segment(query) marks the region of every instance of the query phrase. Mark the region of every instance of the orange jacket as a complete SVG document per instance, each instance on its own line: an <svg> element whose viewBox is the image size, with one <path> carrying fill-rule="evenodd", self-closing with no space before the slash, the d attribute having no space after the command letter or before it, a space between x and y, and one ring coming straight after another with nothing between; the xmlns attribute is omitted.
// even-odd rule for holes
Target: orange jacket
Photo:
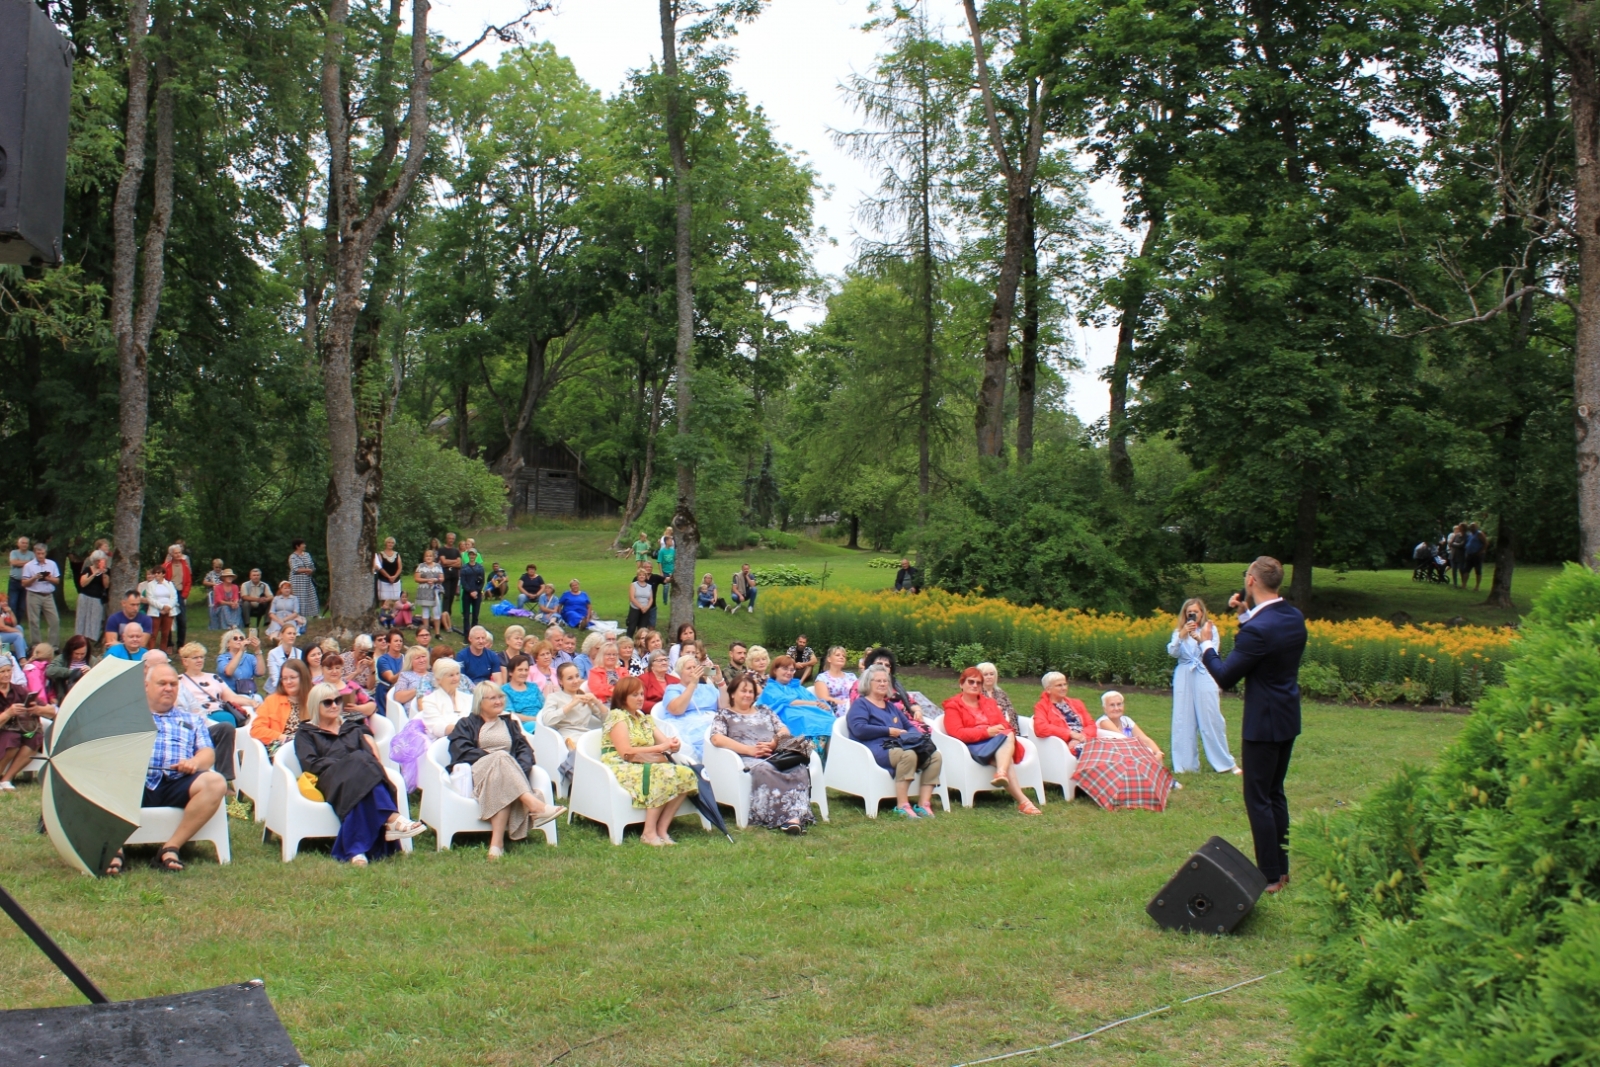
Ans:
<svg viewBox="0 0 1600 1067"><path fill-rule="evenodd" d="M1073 744L1069 723L1047 694L1042 694L1033 711L1033 726L1035 735L1039 737L1054 736ZM1078 716L1082 725L1079 729L1086 741L1095 738L1097 731L1095 720L1081 701L1068 697L1066 703Z"/></svg>
<svg viewBox="0 0 1600 1067"><path fill-rule="evenodd" d="M257 709L250 728L250 735L265 745L269 745L280 740L287 725L291 708L289 698L281 693L275 693L268 696Z"/></svg>

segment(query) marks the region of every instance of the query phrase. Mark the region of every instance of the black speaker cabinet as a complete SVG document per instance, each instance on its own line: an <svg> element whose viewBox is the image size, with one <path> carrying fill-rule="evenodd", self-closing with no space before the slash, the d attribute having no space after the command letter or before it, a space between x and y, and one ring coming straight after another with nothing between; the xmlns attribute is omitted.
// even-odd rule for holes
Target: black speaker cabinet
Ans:
<svg viewBox="0 0 1600 1067"><path fill-rule="evenodd" d="M1218 934L1231 932L1252 909L1267 885L1266 878L1246 856L1221 837L1212 837L1186 861L1147 906L1147 913L1164 928Z"/></svg>
<svg viewBox="0 0 1600 1067"><path fill-rule="evenodd" d="M60 264L70 105L72 48L34 0L0 0L0 263L44 265Z"/></svg>

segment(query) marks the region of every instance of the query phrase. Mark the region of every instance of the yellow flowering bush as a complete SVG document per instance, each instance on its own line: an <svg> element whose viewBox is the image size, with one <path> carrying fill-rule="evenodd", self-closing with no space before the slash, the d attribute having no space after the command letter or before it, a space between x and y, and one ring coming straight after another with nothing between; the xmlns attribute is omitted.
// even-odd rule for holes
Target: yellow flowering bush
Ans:
<svg viewBox="0 0 1600 1067"><path fill-rule="evenodd" d="M1173 614L1158 613L1145 617L1022 606L998 599L958 596L935 590L914 597L890 593L797 588L774 590L763 596L764 638L769 646L784 647L803 631L815 647L842 645L853 650L885 643L905 662L960 667L988 658L1008 675L1039 674L1052 669L1089 681L1155 686L1168 685L1174 665L1165 648L1179 621ZM1398 628L1381 619L1312 622L1301 674L1302 689L1313 698L1470 704L1487 686L1501 681L1514 636L1511 631L1469 626L1453 628L1431 624ZM1238 623L1233 616L1216 617L1225 656Z"/></svg>

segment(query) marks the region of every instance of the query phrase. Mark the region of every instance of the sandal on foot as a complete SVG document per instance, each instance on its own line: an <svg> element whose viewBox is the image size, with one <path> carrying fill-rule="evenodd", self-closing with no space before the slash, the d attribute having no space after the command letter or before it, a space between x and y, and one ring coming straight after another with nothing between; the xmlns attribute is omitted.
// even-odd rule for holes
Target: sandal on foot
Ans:
<svg viewBox="0 0 1600 1067"><path fill-rule="evenodd" d="M364 868L369 865L369 861L365 855L358 855L351 858L349 862L352 867Z"/></svg>
<svg viewBox="0 0 1600 1067"><path fill-rule="evenodd" d="M1042 811L1030 802L1025 801L1018 805L1018 810L1021 814L1031 816L1041 815Z"/></svg>
<svg viewBox="0 0 1600 1067"><path fill-rule="evenodd" d="M785 833L792 836L798 836L803 833L803 826L798 822L792 822L782 827Z"/></svg>
<svg viewBox="0 0 1600 1067"><path fill-rule="evenodd" d="M533 816L531 820L531 828L537 829L557 819L568 811L564 806L550 807Z"/></svg>
<svg viewBox="0 0 1600 1067"><path fill-rule="evenodd" d="M491 861L498 861L504 854L504 850L498 847L490 846L487 853L487 859Z"/></svg>
<svg viewBox="0 0 1600 1067"><path fill-rule="evenodd" d="M991 778L991 787L996 788L1005 788L1007 781L1005 776L997 775Z"/></svg>
<svg viewBox="0 0 1600 1067"><path fill-rule="evenodd" d="M385 832L385 840L391 842L409 838L414 838L426 830L425 824L402 819L387 826Z"/></svg>
<svg viewBox="0 0 1600 1067"><path fill-rule="evenodd" d="M174 873L183 871L186 867L179 858L179 849L172 847L163 847L157 855L156 866L165 872Z"/></svg>
<svg viewBox="0 0 1600 1067"><path fill-rule="evenodd" d="M120 876L123 872L126 858L123 849L119 848L108 864L104 875L110 877L115 877Z"/></svg>

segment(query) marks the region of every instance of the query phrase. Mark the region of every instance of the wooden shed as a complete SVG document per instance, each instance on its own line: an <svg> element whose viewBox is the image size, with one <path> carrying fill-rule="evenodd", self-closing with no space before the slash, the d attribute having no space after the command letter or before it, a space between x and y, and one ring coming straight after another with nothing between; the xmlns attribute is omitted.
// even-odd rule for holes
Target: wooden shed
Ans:
<svg viewBox="0 0 1600 1067"><path fill-rule="evenodd" d="M514 515L540 515L552 517L583 517L612 516L620 513L623 503L585 480L582 458L566 444L530 445L522 467L517 471L512 488L512 510Z"/></svg>

